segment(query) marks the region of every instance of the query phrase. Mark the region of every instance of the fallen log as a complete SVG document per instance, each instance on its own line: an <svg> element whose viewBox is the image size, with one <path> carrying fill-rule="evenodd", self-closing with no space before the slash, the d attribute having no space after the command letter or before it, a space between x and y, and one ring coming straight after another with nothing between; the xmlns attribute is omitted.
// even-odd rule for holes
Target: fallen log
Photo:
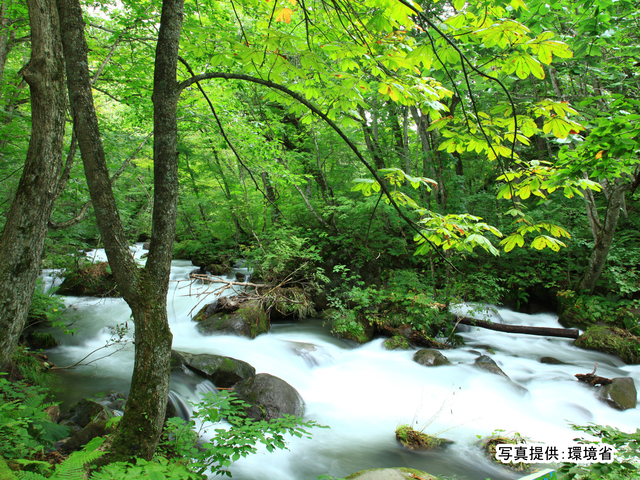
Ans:
<svg viewBox="0 0 640 480"><path fill-rule="evenodd" d="M577 339L579 336L579 330L575 329L540 327L502 324L489 322L466 317L458 318L458 323L471 326L475 326L503 332L556 337L570 338Z"/></svg>

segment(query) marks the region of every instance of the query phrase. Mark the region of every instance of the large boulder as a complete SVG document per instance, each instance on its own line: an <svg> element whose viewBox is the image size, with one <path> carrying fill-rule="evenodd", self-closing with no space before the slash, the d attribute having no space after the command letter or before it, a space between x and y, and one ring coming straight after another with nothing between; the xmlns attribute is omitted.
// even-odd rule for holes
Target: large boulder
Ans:
<svg viewBox="0 0 640 480"><path fill-rule="evenodd" d="M636 407L637 397L637 392L634 381L631 377L618 377L612 379L612 383L604 386L600 388L600 398L607 402L611 406L620 410L624 410Z"/></svg>
<svg viewBox="0 0 640 480"><path fill-rule="evenodd" d="M255 368L246 362L231 357L209 354L194 354L172 350L171 355L171 361L172 367L180 367L184 366L201 374L208 378L216 387L229 388L237 383L247 379L256 374Z"/></svg>
<svg viewBox="0 0 640 480"><path fill-rule="evenodd" d="M94 418L103 412L106 412L109 417L111 413L107 407L95 401L83 398L66 413L61 415L61 419L67 422L71 422L82 428L86 427Z"/></svg>
<svg viewBox="0 0 640 480"><path fill-rule="evenodd" d="M237 310L231 312L225 311L219 311L217 304L212 304L206 305L194 316L194 321L198 322L197 328L199 332L205 335L220 333L232 334L254 338L258 335L267 332L269 328L269 321L266 314L258 301L249 301L241 304Z"/></svg>
<svg viewBox="0 0 640 480"><path fill-rule="evenodd" d="M575 340L574 344L579 347L618 355L625 363L632 364L640 364L640 356L638 352L640 348L640 338L633 335L627 331L617 327L598 326L594 326L589 328Z"/></svg>
<svg viewBox="0 0 640 480"><path fill-rule="evenodd" d="M476 359L474 363L476 367L484 370L494 374L504 376L505 378L509 378L500 368L493 359L486 355L482 355Z"/></svg>
<svg viewBox="0 0 640 480"><path fill-rule="evenodd" d="M433 366L450 365L451 363L444 355L437 350L433 349L421 349L416 352L413 357L413 360L421 365L426 366Z"/></svg>
<svg viewBox="0 0 640 480"><path fill-rule="evenodd" d="M438 480L438 477L433 476L425 472L409 468L400 467L398 468L375 468L354 473L346 477L346 480L405 480L410 479L412 480L418 478L424 480Z"/></svg>
<svg viewBox="0 0 640 480"><path fill-rule="evenodd" d="M249 404L245 411L248 417L258 420L270 420L283 417L286 414L293 415L300 418L304 413L304 401L296 389L280 378L267 374L258 374L237 384L234 391L235 395Z"/></svg>

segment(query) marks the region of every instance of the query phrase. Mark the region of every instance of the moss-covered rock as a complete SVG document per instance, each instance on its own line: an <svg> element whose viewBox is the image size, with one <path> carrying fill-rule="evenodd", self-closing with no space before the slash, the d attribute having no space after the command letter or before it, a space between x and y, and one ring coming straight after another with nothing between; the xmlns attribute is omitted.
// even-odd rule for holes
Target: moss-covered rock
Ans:
<svg viewBox="0 0 640 480"><path fill-rule="evenodd" d="M269 321L266 314L259 302L254 301L243 302L237 310L231 312L225 311L216 311L215 304L210 304L203 307L194 317L194 321L198 322L197 329L203 334L227 333L254 338L258 335L268 332L269 326Z"/></svg>
<svg viewBox="0 0 640 480"><path fill-rule="evenodd" d="M408 468L400 467L398 468L377 468L356 472L346 477L346 480L406 480L408 479L413 480L417 478L424 480L438 480L438 477L433 476L424 471Z"/></svg>
<svg viewBox="0 0 640 480"><path fill-rule="evenodd" d="M426 366L436 366L449 365L452 363L444 355L437 350L433 349L421 349L416 352L413 357L413 360L421 365Z"/></svg>
<svg viewBox="0 0 640 480"><path fill-rule="evenodd" d="M392 337L385 340L383 344L385 349L390 350L401 349L406 350L412 347L405 337L398 335Z"/></svg>
<svg viewBox="0 0 640 480"><path fill-rule="evenodd" d="M521 435L517 433L512 436L505 434L496 434L480 439L480 444L486 455L492 462L497 463L504 467L520 472L528 472L531 468L532 464L522 462L503 464L496 457L497 445L504 444L520 445L526 443L526 439L520 436Z"/></svg>
<svg viewBox="0 0 640 480"><path fill-rule="evenodd" d="M63 282L57 291L58 295L81 296L110 297L120 297L115 278L107 262L101 262L99 263L87 265L73 271L68 271Z"/></svg>
<svg viewBox="0 0 640 480"><path fill-rule="evenodd" d="M59 345L58 341L53 334L49 333L32 331L26 334L25 338L29 347L33 350L36 350L53 348Z"/></svg>
<svg viewBox="0 0 640 480"><path fill-rule="evenodd" d="M432 450L455 443L450 440L429 435L414 429L409 425L404 424L398 427L395 432L396 438L401 445L412 450Z"/></svg>
<svg viewBox="0 0 640 480"><path fill-rule="evenodd" d="M624 330L618 327L596 326L592 326L577 339L573 342L577 347L618 355L625 363L632 364L636 364L640 363L640 338L635 336Z"/></svg>
<svg viewBox="0 0 640 480"><path fill-rule="evenodd" d="M637 396L637 392L634 381L631 377L618 377L612 379L612 383L604 386L600 387L600 398L616 409L623 410L632 408L636 408Z"/></svg>
<svg viewBox="0 0 640 480"><path fill-rule="evenodd" d="M293 415L300 418L304 413L304 401L296 389L283 380L270 374L258 374L243 381L236 385L234 392L236 396L248 403L249 407L245 409L247 416L256 420L270 420L283 417L286 414Z"/></svg>
<svg viewBox="0 0 640 480"><path fill-rule="evenodd" d="M200 373L207 377L216 387L228 388L256 374L255 368L246 362L230 357L208 354L194 354L172 350L171 355L171 362L172 368L185 366L190 369Z"/></svg>

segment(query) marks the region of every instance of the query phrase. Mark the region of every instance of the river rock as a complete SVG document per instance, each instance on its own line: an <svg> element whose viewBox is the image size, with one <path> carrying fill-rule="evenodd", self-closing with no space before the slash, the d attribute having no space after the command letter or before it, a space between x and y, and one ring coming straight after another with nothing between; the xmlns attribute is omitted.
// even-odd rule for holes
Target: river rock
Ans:
<svg viewBox="0 0 640 480"><path fill-rule="evenodd" d="M105 411L109 417L111 413L108 408L101 404L91 400L83 398L66 413L61 415L61 419L68 422L72 422L82 428L86 427L96 416Z"/></svg>
<svg viewBox="0 0 640 480"><path fill-rule="evenodd" d="M63 453L70 453L79 450L91 440L94 438L103 436L113 432L116 429L114 425L107 426L109 420L112 416L105 409L93 417L87 425L61 445L58 450Z"/></svg>
<svg viewBox="0 0 640 480"><path fill-rule="evenodd" d="M549 356L547 356L540 358L539 362L545 364L558 365L565 365L566 363L553 357Z"/></svg>
<svg viewBox="0 0 640 480"><path fill-rule="evenodd" d="M617 377L612 379L612 383L601 387L600 390L600 398L616 409L623 410L632 408L636 408L637 396L637 392L634 381L631 377Z"/></svg>
<svg viewBox="0 0 640 480"><path fill-rule="evenodd" d="M258 335L267 332L269 328L269 322L267 316L258 301L249 301L243 303L236 311L230 312L216 312L217 306L216 304L205 305L194 317L194 321L198 322L197 328L199 332L205 335L220 333L232 334L254 338Z"/></svg>
<svg viewBox="0 0 640 480"><path fill-rule="evenodd" d="M234 392L236 396L251 405L246 410L247 416L256 420L271 420L277 418L281 418L285 414L293 415L300 418L304 413L304 402L298 391L282 379L269 374L258 374L243 381L236 385Z"/></svg>
<svg viewBox="0 0 640 480"><path fill-rule="evenodd" d="M444 355L437 350L433 349L421 349L416 352L413 357L413 361L425 366L433 366L450 365L451 363Z"/></svg>
<svg viewBox="0 0 640 480"><path fill-rule="evenodd" d="M217 387L228 388L256 374L255 368L246 362L231 357L209 354L194 354L172 350L171 355L171 361L172 367L178 366L182 367L183 365L204 375Z"/></svg>
<svg viewBox="0 0 640 480"><path fill-rule="evenodd" d="M115 278L107 262L99 262L101 263L91 264L72 271L67 271L65 278L56 293L60 295L79 296L112 297L120 297Z"/></svg>
<svg viewBox="0 0 640 480"><path fill-rule="evenodd" d="M509 378L500 368L493 359L486 355L482 355L476 359L474 363L477 367L489 372L495 374L503 376L508 379Z"/></svg>
<svg viewBox="0 0 640 480"><path fill-rule="evenodd" d="M346 477L346 480L402 480L419 478L423 480L438 480L438 477L433 476L425 472L409 468L399 467L401 468L375 468L354 473Z"/></svg>

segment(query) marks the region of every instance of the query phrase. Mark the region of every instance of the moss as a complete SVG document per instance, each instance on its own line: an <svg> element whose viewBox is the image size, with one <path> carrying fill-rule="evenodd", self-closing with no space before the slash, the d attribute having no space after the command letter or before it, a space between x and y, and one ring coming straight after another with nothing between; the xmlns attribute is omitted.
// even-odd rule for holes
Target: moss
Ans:
<svg viewBox="0 0 640 480"><path fill-rule="evenodd" d="M410 426L405 424L398 427L395 432L397 440L405 447L412 450L432 450L453 443L449 440L444 439L429 435L414 429Z"/></svg>
<svg viewBox="0 0 640 480"><path fill-rule="evenodd" d="M384 347L388 350L402 349L405 350L411 348L411 346L406 338L401 336L397 335L387 339L384 343Z"/></svg>
<svg viewBox="0 0 640 480"><path fill-rule="evenodd" d="M518 472L525 472L531 469L531 464L523 463L524 462L503 464L496 459L497 445L504 444L510 444L517 445L526 443L526 439L516 432L513 436L495 434L497 432L502 432L498 430L493 435L482 439L481 444L488 457L494 462Z"/></svg>
<svg viewBox="0 0 640 480"><path fill-rule="evenodd" d="M637 337L622 329L617 327L597 326L592 326L573 343L578 347L618 355L625 363L632 364L640 364L640 338Z"/></svg>
<svg viewBox="0 0 640 480"><path fill-rule="evenodd" d="M242 317L248 325L251 333L250 337L255 339L256 336L267 332L269 328L269 321L267 316L260 304L256 302L240 308L233 314Z"/></svg>

